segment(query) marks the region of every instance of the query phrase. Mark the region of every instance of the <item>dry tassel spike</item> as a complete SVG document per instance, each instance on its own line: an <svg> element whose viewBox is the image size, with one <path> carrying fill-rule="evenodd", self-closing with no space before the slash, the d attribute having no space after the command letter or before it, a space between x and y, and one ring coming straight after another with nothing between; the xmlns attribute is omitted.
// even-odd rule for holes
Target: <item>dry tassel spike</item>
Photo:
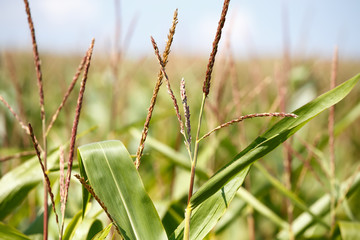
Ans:
<svg viewBox="0 0 360 240"><path fill-rule="evenodd" d="M171 88L170 82L167 74L165 70L164 63L160 56L158 48L156 43L152 36L151 39L151 41L160 66L161 70L163 73L165 80L168 92L173 102L178 121L179 121L180 129L181 134L186 138L186 135L184 129L184 124L183 124L179 110L178 104L175 96Z"/></svg>
<svg viewBox="0 0 360 240"><path fill-rule="evenodd" d="M213 69L213 68L215 61L215 57L218 49L218 45L221 38L222 30L224 26L229 5L230 1L231 0L225 0L223 6L221 16L219 21L217 30L214 41L213 42L213 46L212 51L210 55L208 64L206 74L205 80L203 86L203 92L205 95L205 97L207 97L209 93L210 89L211 76Z"/></svg>
<svg viewBox="0 0 360 240"><path fill-rule="evenodd" d="M74 120L71 134L69 155L68 160L68 166L65 181L65 190L63 198L63 204L66 206L68 196L68 192L70 184L71 174L73 162L75 147L77 130L79 122L80 116L83 100L85 89L86 84L92 55L95 41L94 37L87 52L87 54L86 63L85 63L83 76L78 97ZM62 222L61 231L60 229L61 235L62 235L64 227L64 222Z"/></svg>
<svg viewBox="0 0 360 240"><path fill-rule="evenodd" d="M226 127L235 123L238 123L243 121L244 120L253 118L264 117L288 117L297 118L297 115L292 113L287 113L279 112L281 113L276 112L274 113L259 113L246 115L230 121L220 125L207 133L197 141L200 141L209 136L216 131Z"/></svg>
<svg viewBox="0 0 360 240"><path fill-rule="evenodd" d="M154 89L147 115L139 145L137 150L136 157L135 165L137 169L139 168L141 159L143 152L147 136L151 118L152 118L152 114L155 106L157 97L160 87L162 84L163 74L161 70L160 70L158 74L158 78ZM163 53L163 58L165 67L168 61L168 58L170 51L171 46L175 32L176 26L178 22L178 10L176 9L174 13L172 26L169 31L167 43L165 49Z"/></svg>
<svg viewBox="0 0 360 240"><path fill-rule="evenodd" d="M59 224L58 215L56 211L54 197L51 187L49 178L46 172L45 167L42 161L40 151L38 147L38 143L35 140L35 136L31 125L29 122L28 126L31 138L40 164L44 177L47 189L52 203L52 207L55 215L57 224ZM59 225L58 226L59 228Z"/></svg>
<svg viewBox="0 0 360 240"><path fill-rule="evenodd" d="M191 142L191 131L190 114L190 110L187 101L187 96L185 86L185 82L184 78L181 79L180 88L180 93L183 106L184 109L185 125L187 132L187 137L186 142L187 140L187 144L190 148Z"/></svg>

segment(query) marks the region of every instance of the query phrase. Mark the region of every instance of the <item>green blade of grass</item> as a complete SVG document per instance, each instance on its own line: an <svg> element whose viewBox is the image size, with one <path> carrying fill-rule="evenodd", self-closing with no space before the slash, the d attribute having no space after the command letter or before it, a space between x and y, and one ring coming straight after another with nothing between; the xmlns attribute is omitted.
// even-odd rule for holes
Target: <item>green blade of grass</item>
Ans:
<svg viewBox="0 0 360 240"><path fill-rule="evenodd" d="M346 129L356 120L360 117L360 101L356 106L351 109L348 113L337 122L335 126L334 131L335 136L337 136L343 132Z"/></svg>
<svg viewBox="0 0 360 240"><path fill-rule="evenodd" d="M65 232L63 236L63 240L68 240L72 239L77 227L81 221L82 211L79 211L71 220L67 225Z"/></svg>
<svg viewBox="0 0 360 240"><path fill-rule="evenodd" d="M11 213L14 209L20 205L30 191L36 187L43 179L43 175L37 156L33 157L5 174L0 180L0 220L4 219L7 215ZM48 153L47 163L49 172L58 171L59 169L59 148L56 149ZM78 134L77 139L81 138L90 132L95 130L98 127L91 127L83 132ZM63 146L66 147L70 142L66 142Z"/></svg>
<svg viewBox="0 0 360 240"><path fill-rule="evenodd" d="M111 229L112 225L112 224L111 222L108 226L98 233L96 234L92 240L102 240L106 239L106 238L108 235Z"/></svg>
<svg viewBox="0 0 360 240"><path fill-rule="evenodd" d="M98 196L105 205L109 213L125 239L167 239L166 234L156 210L149 196L147 195L140 177L127 150L120 141L104 141L106 142L93 143L79 147L78 151L81 158L79 159L87 175L90 184Z"/></svg>
<svg viewBox="0 0 360 240"><path fill-rule="evenodd" d="M229 204L235 195L238 189L237 182L243 182L249 169L249 167L242 172L237 175L223 188L207 199L206 203L201 205L192 212L190 231L190 239L204 239L204 238L217 222L219 218L223 215ZM184 220L175 231L169 238L171 240L179 240L183 239L184 229Z"/></svg>
<svg viewBox="0 0 360 240"><path fill-rule="evenodd" d="M226 166L220 170L202 186L199 189L192 197L190 202L191 206L194 210L191 219L190 234L192 239L201 239L206 236L222 215L238 189L242 184L252 164L257 160L273 150L296 132L314 117L326 109L343 99L353 88L360 78L360 73L349 80L298 109L294 113L299 116L296 118L284 118L277 123L262 135L257 138L245 149L241 152ZM181 239L183 232L183 224L181 224L172 235L170 239ZM217 209L216 213L212 214L210 217L204 218L209 209ZM202 219L201 224L197 224L198 219Z"/></svg>
<svg viewBox="0 0 360 240"><path fill-rule="evenodd" d="M26 197L29 192L33 189L40 183L42 183L43 175L37 156L36 156L23 163L5 174L0 180L0 220L2 220L16 208L17 208ZM59 150L57 150L48 155L47 163L49 169L54 167L58 165Z"/></svg>
<svg viewBox="0 0 360 240"><path fill-rule="evenodd" d="M31 239L16 229L8 225L3 224L5 223L0 222L0 238L3 240L29 240Z"/></svg>
<svg viewBox="0 0 360 240"><path fill-rule="evenodd" d="M339 224L339 226L341 234L343 240L355 240L360 239L360 230L359 232L360 227L360 223L358 222L354 222L340 221Z"/></svg>
<svg viewBox="0 0 360 240"><path fill-rule="evenodd" d="M77 228L74 235L74 238L71 239L78 239L91 240L98 232L102 231L103 227L102 222L99 220L95 218L87 218L83 219Z"/></svg>
<svg viewBox="0 0 360 240"><path fill-rule="evenodd" d="M360 79L360 74L358 74L341 85L326 93L298 109L293 113L299 116L296 118L285 118L281 120L262 135L255 139L246 149L241 152L226 166L219 171L211 178L195 193L191 199L191 204L192 208L195 208L209 197L218 191L230 180L240 172L244 170L254 162L268 153L277 147L296 132L314 117L326 109L343 99L351 90Z"/></svg>

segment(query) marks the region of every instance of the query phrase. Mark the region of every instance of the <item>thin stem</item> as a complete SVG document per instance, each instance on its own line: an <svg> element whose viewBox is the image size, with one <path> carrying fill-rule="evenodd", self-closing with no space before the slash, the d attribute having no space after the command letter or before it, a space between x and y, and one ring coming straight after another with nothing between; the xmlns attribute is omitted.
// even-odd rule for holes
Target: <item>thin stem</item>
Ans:
<svg viewBox="0 0 360 240"><path fill-rule="evenodd" d="M45 172L47 169L47 151L46 128L45 113L44 102L44 98L43 83L42 78L41 63L38 50L35 34L35 30L32 18L28 0L24 0L25 8L27 14L27 18L31 35L33 50L34 59L35 67L37 78L37 83L39 91L39 95L41 115L42 127L43 151L43 156L44 166ZM47 189L48 188L44 187L44 211L43 218L44 226L43 235L43 239L48 239L48 194ZM46 185L45 180L44 181L44 185Z"/></svg>
<svg viewBox="0 0 360 240"><path fill-rule="evenodd" d="M68 165L65 183L64 204L66 208L66 205L68 196L68 192L70 184L71 174L72 168L75 149L76 138L80 115L82 106L85 89L86 84L88 76L88 73L90 66L91 59L95 41L95 39L93 38L90 46L87 52L87 57L84 69L83 77L81 83L80 89L78 97L76 110L75 113L75 118L74 118L72 130L70 142L70 147L68 161ZM61 235L62 235L64 227L64 222L62 222L61 231Z"/></svg>
<svg viewBox="0 0 360 240"><path fill-rule="evenodd" d="M9 104L0 94L0 101L3 102L3 103L13 115L18 122L21 128L25 130L26 134L28 134L30 137L30 132L28 126L26 126L20 118L19 116ZM39 144L38 146L41 153L43 150ZM38 144L38 141L36 137L34 135L35 139L35 142Z"/></svg>
<svg viewBox="0 0 360 240"><path fill-rule="evenodd" d="M2 162L10 160L16 158L18 158L26 156L31 156L37 153L33 151L25 151L23 152L17 153L12 155L6 156L4 156L0 157L0 162Z"/></svg>
<svg viewBox="0 0 360 240"><path fill-rule="evenodd" d="M25 131L30 137L30 132L28 128L20 118L20 117L9 104L0 94L0 101L3 102L3 103L8 109L12 114L18 122L21 128L25 130Z"/></svg>
<svg viewBox="0 0 360 240"><path fill-rule="evenodd" d="M335 180L336 182L335 173L335 161L334 136L334 132L335 110L335 106L331 106L329 109L328 126L329 140L330 162L330 173L331 179L330 177L331 189L331 205L330 209L331 209L330 213L331 219L331 227L332 231L329 233L331 234L335 227L336 215L335 207L336 203L336 191ZM336 83L337 72L338 58L338 49L339 48L335 47L334 52L332 64L332 69L330 81L330 89L336 88L335 87Z"/></svg>
<svg viewBox="0 0 360 240"><path fill-rule="evenodd" d="M189 190L188 197L188 202L185 215L184 239L189 240L190 238L190 221L191 217L192 209L190 202L193 192L194 183L195 177L195 173L197 161L198 152L199 144L199 139L202 120L203 113L204 111L204 107L206 99L206 93L204 93L201 105L199 116L196 138L194 149L193 159L191 165L191 173Z"/></svg>
<svg viewBox="0 0 360 240"><path fill-rule="evenodd" d="M51 201L53 210L56 218L56 222L58 225L59 230L60 232L60 227L58 217L55 206L54 196L52 192L49 178L46 172L45 165L44 165L40 155L41 155L39 150L38 145L35 141L33 130L31 125L30 123L28 124L29 128L30 134L39 162L41 166L44 177L44 181L47 189L50 196Z"/></svg>
<svg viewBox="0 0 360 240"><path fill-rule="evenodd" d="M210 55L207 67L205 79L203 85L203 97L200 110L199 117L198 125L195 144L193 158L191 166L191 174L188 201L185 217L184 240L190 240L190 222L192 209L190 205L190 201L193 191L194 182L198 151L199 143L199 137L201 125L205 102L210 90L210 84L213 68L215 61L215 57L218 49L218 45L221 38L222 30L224 26L228 9L231 0L224 0L221 16L218 25L215 37L213 44L212 51ZM187 134L184 133L185 139Z"/></svg>

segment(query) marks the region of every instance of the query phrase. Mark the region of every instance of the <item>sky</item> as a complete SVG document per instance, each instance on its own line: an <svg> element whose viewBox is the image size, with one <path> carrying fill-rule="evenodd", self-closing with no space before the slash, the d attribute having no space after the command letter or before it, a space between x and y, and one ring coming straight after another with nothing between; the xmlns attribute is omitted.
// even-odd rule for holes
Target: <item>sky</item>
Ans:
<svg viewBox="0 0 360 240"><path fill-rule="evenodd" d="M176 31L172 52L176 54L209 55L220 15L223 1L219 0L146 0L29 0L35 28L39 51L53 52L65 54L73 52L85 52L94 36L96 42L95 51L106 53L110 53L114 46L116 14L115 2L118 2L118 11L121 21L119 46L127 50L127 54L135 56L153 54L150 37L154 37L160 48L164 47L174 10L178 7L179 15L179 21ZM236 57L246 58L255 54L259 56L281 56L286 38L292 55L306 57L318 56L332 57L334 46L338 46L340 57L360 59L360 23L359 19L360 1L356 0L339 1L333 0L231 0L221 47L228 41ZM23 1L19 0L0 0L0 52L9 49L22 49L31 50L31 41Z"/></svg>

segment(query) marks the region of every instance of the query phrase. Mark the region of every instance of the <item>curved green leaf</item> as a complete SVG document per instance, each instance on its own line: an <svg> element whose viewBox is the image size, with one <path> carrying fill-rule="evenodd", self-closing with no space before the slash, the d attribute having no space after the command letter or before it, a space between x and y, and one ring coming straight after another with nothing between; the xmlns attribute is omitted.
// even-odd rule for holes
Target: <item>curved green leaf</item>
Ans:
<svg viewBox="0 0 360 240"><path fill-rule="evenodd" d="M282 143L296 132L314 117L326 109L343 99L351 90L360 79L360 73L349 80L298 109L293 112L299 116L296 118L284 118L277 123L262 135L257 138L245 149L241 152L226 166L220 170L202 186L199 189L192 197L190 202L193 212L191 219L190 233L191 239L201 239L206 236L227 208L227 204L231 201L235 194L237 189L241 186L251 166L255 161L264 156ZM172 235L170 239L181 239L183 230L183 222ZM218 209L218 211L208 218L203 218L210 209ZM200 220L202 220L201 224L196 223Z"/></svg>
<svg viewBox="0 0 360 240"><path fill-rule="evenodd" d="M98 233L91 239L94 240L104 240L108 235L111 229L112 225L112 224L111 222L108 226Z"/></svg>
<svg viewBox="0 0 360 240"><path fill-rule="evenodd" d="M81 158L79 160L83 165L89 181L95 192L105 205L107 210L114 220L121 233L125 239L167 239L166 234L154 205L145 190L140 177L127 150L120 141L104 141L106 142L93 143L79 147L78 151Z"/></svg>
<svg viewBox="0 0 360 240"><path fill-rule="evenodd" d="M3 224L5 223L0 222L0 238L3 240L29 240L31 239L16 229L11 226L7 225Z"/></svg>
<svg viewBox="0 0 360 240"><path fill-rule="evenodd" d="M0 179L0 220L3 219L17 207L18 207L23 200L24 200L28 193L40 183L42 182L43 178L43 174L40 165L36 156L18 166L7 173ZM58 162L59 151L57 150L48 156L48 160L47 161L49 169L53 168Z"/></svg>
<svg viewBox="0 0 360 240"><path fill-rule="evenodd" d="M360 222L354 222L340 221L339 224L341 235L343 240L355 240L360 239Z"/></svg>
<svg viewBox="0 0 360 240"><path fill-rule="evenodd" d="M63 236L63 240L68 240L72 239L76 229L80 222L81 221L82 211L79 211L71 220L69 223L66 227L65 232Z"/></svg>
<svg viewBox="0 0 360 240"><path fill-rule="evenodd" d="M72 240L90 240L99 232L103 229L103 226L101 221L97 219L93 218L84 218L77 228L73 237Z"/></svg>
<svg viewBox="0 0 360 240"><path fill-rule="evenodd" d="M296 132L310 120L323 111L343 99L351 90L360 79L360 73L354 77L332 90L320 96L314 100L294 111L294 114L299 116L296 118L285 118L281 120L261 136L257 138L245 149L241 152L226 166L219 171L211 178L195 193L191 199L191 204L192 208L195 208L209 197L221 189L224 185L241 171L258 159L264 156L277 147Z"/></svg>

